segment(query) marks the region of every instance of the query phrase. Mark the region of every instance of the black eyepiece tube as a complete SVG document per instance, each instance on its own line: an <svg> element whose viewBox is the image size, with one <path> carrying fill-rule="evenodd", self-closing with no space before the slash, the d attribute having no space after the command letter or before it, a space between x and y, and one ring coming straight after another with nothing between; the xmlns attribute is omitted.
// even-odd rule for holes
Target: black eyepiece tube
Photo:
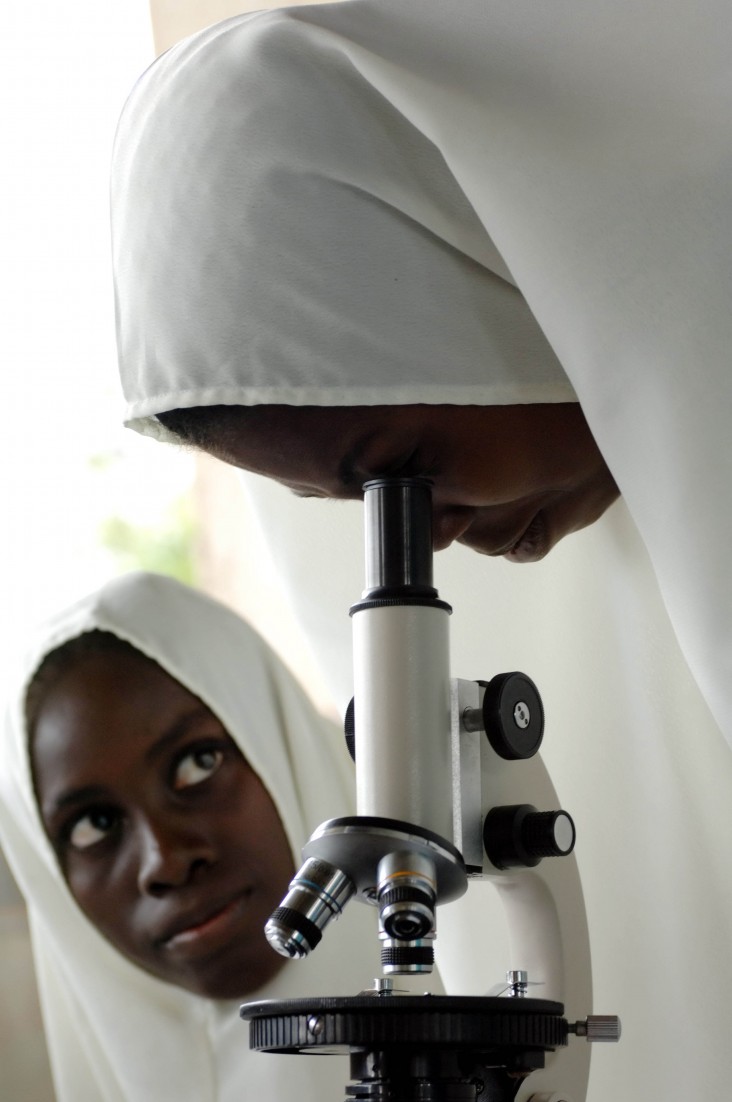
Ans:
<svg viewBox="0 0 732 1102"><path fill-rule="evenodd" d="M435 597L437 593L433 586L432 561L432 517L431 482L418 478L385 478L370 481L364 484L366 554L366 588L363 594L364 599L399 597Z"/></svg>

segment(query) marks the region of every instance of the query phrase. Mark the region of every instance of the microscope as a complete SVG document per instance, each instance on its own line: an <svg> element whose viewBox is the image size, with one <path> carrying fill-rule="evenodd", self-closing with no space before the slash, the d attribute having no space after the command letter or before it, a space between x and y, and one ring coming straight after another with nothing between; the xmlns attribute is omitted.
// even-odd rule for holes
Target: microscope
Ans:
<svg viewBox="0 0 732 1102"><path fill-rule="evenodd" d="M585 1013L591 1004L589 940L574 850L576 831L571 815L556 808L557 797L538 753L544 733L544 708L536 687L527 675L513 671L475 682L450 678L448 625L451 609L433 586L431 484L425 479L383 478L364 485L366 584L361 600L351 607L354 648L354 695L345 717L346 740L356 764L357 815L328 820L317 828L303 849L303 864L264 930L272 947L287 958L302 958L312 952L350 900L373 908L383 970L371 989L350 996L247 1003L240 1013L250 1024L250 1048L265 1052L309 1053L350 1052L351 1083L345 1085L345 1102L585 1102L590 1050L587 1041L618 1041L621 1032L618 1017L587 1014L574 1022L565 1017L565 1001ZM503 903L512 948L504 978L483 995L400 994L395 977L430 973L433 968L438 906L460 900L475 880L491 880Z"/></svg>

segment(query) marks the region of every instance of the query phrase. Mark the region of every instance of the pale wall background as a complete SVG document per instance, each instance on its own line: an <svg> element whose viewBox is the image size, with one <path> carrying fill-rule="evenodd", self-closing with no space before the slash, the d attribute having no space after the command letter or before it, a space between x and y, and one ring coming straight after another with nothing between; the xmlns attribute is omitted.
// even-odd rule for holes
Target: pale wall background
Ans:
<svg viewBox="0 0 732 1102"><path fill-rule="evenodd" d="M306 644L265 561L262 546L233 471L173 448L164 449L123 429L115 361L108 208L109 163L116 121L132 83L157 54L185 35L234 14L276 4L139 0L78 0L66 7L47 0L10 0L5 10L0 89L5 109L0 124L4 166L0 189L4 314L0 340L6 414L0 439L0 475L5 523L0 552L0 695L5 699L21 643L38 621L122 571L139 565L167 569L159 546L171 535L180 501L192 515L191 566L198 585L248 615L323 705L327 699ZM0 853L0 1102L53 1102L53 1091L44 1041L24 905ZM146 545L148 558L138 561L110 550L103 533L110 519L126 522Z"/></svg>

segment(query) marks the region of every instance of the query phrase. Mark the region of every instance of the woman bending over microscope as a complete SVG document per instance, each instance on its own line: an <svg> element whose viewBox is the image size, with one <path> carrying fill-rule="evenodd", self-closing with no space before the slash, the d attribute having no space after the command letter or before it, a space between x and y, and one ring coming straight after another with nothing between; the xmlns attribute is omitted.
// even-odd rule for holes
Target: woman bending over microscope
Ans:
<svg viewBox="0 0 732 1102"><path fill-rule="evenodd" d="M460 0L345 0L341 3L235 17L173 48L137 83L121 120L114 162L112 202L121 373L130 427L161 439L188 441L237 466L271 477L303 496L359 497L363 480L378 475L424 475L432 479L437 546L453 541L522 566L453 555L465 584L441 590L456 610L479 605L472 651L478 676L513 667L537 677L555 731L543 752L563 801L578 817L578 858L587 904L598 1003L622 1014L624 1039L605 1064L593 1056L590 1102L727 1097L732 881L727 843L732 825L732 588L728 556L732 541L730 415L732 408L732 131L729 11L725 0L551 0ZM291 501L293 540L279 538L272 551L296 578L293 593L325 652L347 651L346 607L358 593L361 558L328 620L323 612L334 582L331 556L308 556L298 523L308 511L336 538L341 509ZM462 977L479 974L480 914L460 943L472 945Z"/></svg>
<svg viewBox="0 0 732 1102"><path fill-rule="evenodd" d="M341 1096L348 1071L342 1059L274 1058L248 1051L248 1029L237 1014L243 998L284 998L312 994L352 994L369 985L378 971L371 909L358 907L346 930L336 928L313 961L290 963L272 952L262 928L286 890L305 840L323 819L351 811L350 765L341 734L319 715L273 653L240 618L216 602L165 577L141 573L113 582L54 618L28 659L3 735L0 783L0 838L28 906L41 1003L59 1102L233 1102L295 1098L316 1102Z"/></svg>
<svg viewBox="0 0 732 1102"><path fill-rule="evenodd" d="M303 495L356 497L368 476L423 473L433 480L437 546L457 540L483 553L527 563L545 555L563 536L596 520L620 492L644 541L683 652L719 724L732 742L732 594L728 579L732 328L732 113L729 109L729 16L723 0L642 0L585 5L576 0L552 3L419 0L360 0L235 17L177 45L157 61L135 87L121 119L113 167L112 204L120 366L129 426L162 439L190 441L235 465L273 477Z"/></svg>

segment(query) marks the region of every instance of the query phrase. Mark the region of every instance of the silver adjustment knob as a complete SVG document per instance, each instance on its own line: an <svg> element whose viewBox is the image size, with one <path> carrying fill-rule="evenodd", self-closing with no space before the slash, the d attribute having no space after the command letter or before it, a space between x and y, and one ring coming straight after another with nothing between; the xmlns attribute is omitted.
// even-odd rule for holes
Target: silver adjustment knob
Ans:
<svg viewBox="0 0 732 1102"><path fill-rule="evenodd" d="M569 1031L580 1037L584 1036L588 1042L618 1042L621 1036L621 1022L618 1016L602 1015L590 1015L583 1021L579 1021L569 1025Z"/></svg>
<svg viewBox="0 0 732 1102"><path fill-rule="evenodd" d="M524 970L508 970L506 974L506 982L509 997L526 997L528 986L528 973Z"/></svg>

